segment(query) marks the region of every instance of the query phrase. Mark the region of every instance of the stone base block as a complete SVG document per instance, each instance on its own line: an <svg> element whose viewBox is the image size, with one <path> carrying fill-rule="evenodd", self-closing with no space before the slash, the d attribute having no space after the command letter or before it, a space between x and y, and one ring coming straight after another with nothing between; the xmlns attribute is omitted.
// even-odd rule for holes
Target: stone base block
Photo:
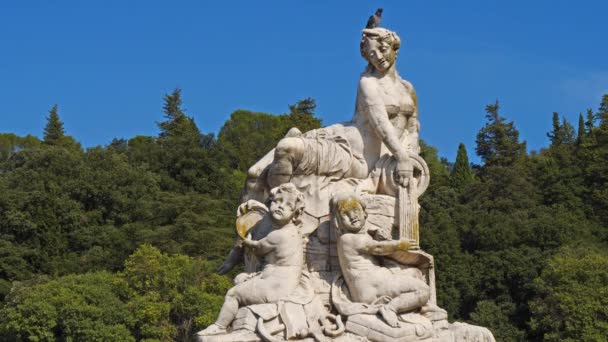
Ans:
<svg viewBox="0 0 608 342"><path fill-rule="evenodd" d="M255 333L251 331L247 330L238 330L227 334L217 335L212 335L199 337L197 341L200 342L262 342L261 338Z"/></svg>
<svg viewBox="0 0 608 342"><path fill-rule="evenodd" d="M394 328L388 325L376 315L357 314L349 317L345 327L347 332L367 338L370 342L402 342L425 341L431 342L433 335L433 328L430 321L419 315L416 318L416 322L402 322L400 327Z"/></svg>

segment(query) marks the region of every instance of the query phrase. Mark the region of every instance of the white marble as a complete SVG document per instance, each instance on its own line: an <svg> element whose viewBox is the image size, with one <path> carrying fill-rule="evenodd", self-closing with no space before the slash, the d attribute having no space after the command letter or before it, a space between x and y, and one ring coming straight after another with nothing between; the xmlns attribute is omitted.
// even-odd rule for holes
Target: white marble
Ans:
<svg viewBox="0 0 608 342"><path fill-rule="evenodd" d="M224 334L237 315L239 307L256 304L275 303L284 298L288 297L299 285L304 263L302 239L298 231L298 227L304 206L303 195L297 190L293 184L287 183L272 190L270 194L270 206L268 211L271 218L272 228L268 235L259 240L252 240L249 235L242 239L241 243L255 254L264 258L264 265L261 272L248 274L240 277L236 285L228 291L217 321L207 328L196 335L200 336Z"/></svg>
<svg viewBox="0 0 608 342"><path fill-rule="evenodd" d="M446 311L436 305L434 266L433 257L419 248L418 199L428 187L430 179L428 167L419 154L419 128L417 98L413 86L398 75L394 64L401 42L396 33L382 28L364 29L360 46L361 54L368 64L360 78L354 115L351 121L305 132L293 127L276 147L249 169L243 199L237 213L235 244L218 272L225 273L243 261L246 271L235 278L235 285L228 293L216 323L197 334L197 340L203 342L257 341L408 341L464 342L468 341L495 342L489 329L460 323L448 323ZM269 208L261 203L269 201Z"/></svg>

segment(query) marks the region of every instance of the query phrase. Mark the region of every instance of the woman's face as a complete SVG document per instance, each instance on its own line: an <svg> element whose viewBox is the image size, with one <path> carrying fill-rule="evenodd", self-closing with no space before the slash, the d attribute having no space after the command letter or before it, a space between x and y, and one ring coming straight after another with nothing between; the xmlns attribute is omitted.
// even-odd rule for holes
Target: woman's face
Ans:
<svg viewBox="0 0 608 342"><path fill-rule="evenodd" d="M394 63L396 58L396 54L391 45L385 42L373 39L369 39L366 43L364 49L364 55L367 61L372 64L375 69L382 73L386 73L389 69Z"/></svg>

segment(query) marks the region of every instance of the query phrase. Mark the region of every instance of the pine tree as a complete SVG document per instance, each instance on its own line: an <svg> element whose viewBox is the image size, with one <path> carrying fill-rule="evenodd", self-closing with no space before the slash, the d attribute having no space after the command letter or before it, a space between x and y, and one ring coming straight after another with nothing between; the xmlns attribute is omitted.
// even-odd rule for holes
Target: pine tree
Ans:
<svg viewBox="0 0 608 342"><path fill-rule="evenodd" d="M280 116L280 125L282 129L276 132L280 135L273 137L277 140L283 138L288 131L292 128L297 128L302 132L304 132L321 127L321 120L315 116L316 102L313 98L309 97L305 99L297 101L296 104L289 105L290 113Z"/></svg>
<svg viewBox="0 0 608 342"><path fill-rule="evenodd" d="M206 191L205 175L205 167L206 157L204 147L210 147L213 137L203 136L193 118L186 115L182 105L181 90L177 88L170 94L165 94L163 111L166 121L156 123L160 129L158 141L161 148L162 167L168 174L170 178L163 178L162 188L174 190L181 186L183 190L191 190Z"/></svg>
<svg viewBox="0 0 608 342"><path fill-rule="evenodd" d="M557 148L561 146L567 146L572 145L575 141L575 136L574 127L567 121L565 117L563 118L561 124L560 122L558 113L554 111L552 120L553 130L547 133L547 135L551 141L551 148Z"/></svg>
<svg viewBox="0 0 608 342"><path fill-rule="evenodd" d="M316 101L312 98L309 97L302 100L297 101L297 103L293 105L289 105L290 113L291 114L300 114L307 115L311 116L315 114L316 106L317 108Z"/></svg>
<svg viewBox="0 0 608 342"><path fill-rule="evenodd" d="M469 163L469 161L465 145L461 142L459 145L455 163L452 172L450 176L450 183L453 188L458 189L462 189L473 180L474 175Z"/></svg>
<svg viewBox="0 0 608 342"><path fill-rule="evenodd" d="M49 116L47 118L47 123L44 129L44 143L50 145L58 145L66 134L63 127L63 122L60 121L58 113L58 106L55 104L49 112Z"/></svg>
<svg viewBox="0 0 608 342"><path fill-rule="evenodd" d="M557 112L553 112L552 122L552 126L553 128L551 132L547 133L547 136L550 138L552 146L556 146L561 145L562 141L561 127L560 124L559 119L559 115Z"/></svg>
<svg viewBox="0 0 608 342"><path fill-rule="evenodd" d="M600 148L604 150L608 150L608 93L602 96L601 103L595 116L599 121L598 126L595 133L595 137Z"/></svg>
<svg viewBox="0 0 608 342"><path fill-rule="evenodd" d="M608 121L608 94L603 94L601 102L598 111L598 117L603 121Z"/></svg>
<svg viewBox="0 0 608 342"><path fill-rule="evenodd" d="M506 122L506 118L499 116L499 103L497 100L494 104L486 105L486 116L487 122L477 135L476 144L477 142L476 152L482 159L486 165L490 166L494 165L507 166L511 165L521 157L525 156L526 150L526 141L519 143L519 133L515 127L513 122Z"/></svg>
<svg viewBox="0 0 608 342"><path fill-rule="evenodd" d="M596 118L591 108L588 108L586 114L586 119L585 123L588 140L588 141L592 143L595 141L594 134L594 130Z"/></svg>
<svg viewBox="0 0 608 342"><path fill-rule="evenodd" d="M590 109L588 112L588 122L594 122L594 120L600 120L596 127L590 125L591 129L586 147L588 147L584 153L583 166L584 164L585 182L590 192L586 198L588 203L587 207L592 208L594 215L600 219L604 225L608 225L608 189L605 184L608 184L608 165L605 160L608 160L608 94L603 96L598 111L594 114Z"/></svg>
<svg viewBox="0 0 608 342"><path fill-rule="evenodd" d="M596 137L598 141L598 144L602 145L602 148L608 149L608 94L604 94L602 98L598 111L595 116L599 121L597 133L598 133Z"/></svg>
<svg viewBox="0 0 608 342"><path fill-rule="evenodd" d="M575 133L574 126L567 121L565 117L563 117L562 120L561 127L560 125L561 130L561 134L562 144L568 145L572 145L576 140L575 137Z"/></svg>
<svg viewBox="0 0 608 342"><path fill-rule="evenodd" d="M159 139L166 139L170 136L177 134L180 126L188 119L185 114L182 108L181 89L177 88L170 94L166 94L164 98L165 104L164 102L163 111L164 115L167 120L162 122L157 123L161 131L159 135Z"/></svg>
<svg viewBox="0 0 608 342"><path fill-rule="evenodd" d="M171 148L196 147L203 147L203 137L193 118L186 115L185 111L182 107L183 102L181 96L181 89L177 88L170 94L166 94L164 98L163 112L164 117L168 120L156 123L160 129L159 138L161 145Z"/></svg>

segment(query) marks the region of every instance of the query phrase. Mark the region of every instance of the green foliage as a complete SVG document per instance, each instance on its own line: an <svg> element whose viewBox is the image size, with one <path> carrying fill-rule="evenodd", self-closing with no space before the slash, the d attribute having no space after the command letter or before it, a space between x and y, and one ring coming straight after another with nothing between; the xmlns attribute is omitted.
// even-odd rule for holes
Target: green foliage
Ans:
<svg viewBox="0 0 608 342"><path fill-rule="evenodd" d="M421 140L420 145L421 152L420 153L421 157L425 160L429 168L430 172L433 176L433 181L429 184L430 190L437 188L447 185L449 181L449 170L446 164L441 161L438 157L438 152L436 148L427 144Z"/></svg>
<svg viewBox="0 0 608 342"><path fill-rule="evenodd" d="M314 99L301 100L297 105L290 106L292 113L278 116L263 113L259 113L243 110L238 110L232 113L230 118L221 129L215 147L224 154L229 167L245 172L250 167L262 157L273 149L279 141L291 128L295 127L304 132L320 127L321 121L313 116ZM312 104L302 105L302 101L312 100Z"/></svg>
<svg viewBox="0 0 608 342"><path fill-rule="evenodd" d="M161 188L171 191L206 191L206 177L204 168L201 168L201 161L205 159L205 150L203 146L203 136L195 123L193 118L186 116L182 107L181 90L176 88L172 94L166 94L163 109L166 121L158 123L160 133L157 141L160 146L157 157L161 171L165 177L161 178Z"/></svg>
<svg viewBox="0 0 608 342"><path fill-rule="evenodd" d="M477 303L477 306L475 310L471 315L471 320L476 324L487 328L491 330L494 336L497 341L510 341L515 342L524 340L524 333L512 324L510 323L509 316L513 314L515 310L513 303L504 303L498 304L490 300L484 300Z"/></svg>
<svg viewBox="0 0 608 342"><path fill-rule="evenodd" d="M472 182L474 178L474 174L471 168L468 157L465 145L461 142L459 145L455 163L454 164L452 171L450 175L450 185L454 188L458 189L462 189L468 185Z"/></svg>
<svg viewBox="0 0 608 342"><path fill-rule="evenodd" d="M601 122L604 122L608 120L608 94L604 94L602 97L598 110L597 116L598 116Z"/></svg>
<svg viewBox="0 0 608 342"><path fill-rule="evenodd" d="M0 168L3 163L7 161L9 157L18 152L24 149L37 148L43 143L39 139L31 135L24 137L20 137L14 134L10 133L0 133Z"/></svg>
<svg viewBox="0 0 608 342"><path fill-rule="evenodd" d="M60 146L68 148L80 149L80 144L77 142L70 136L65 135L65 131L63 127L63 123L60 119L58 113L58 106L55 104L49 112L49 116L47 118L47 123L44 129L44 136L43 143L47 145L54 146Z"/></svg>
<svg viewBox="0 0 608 342"><path fill-rule="evenodd" d="M582 114L579 114L578 126L577 133L577 146L581 145L586 141L587 135L585 123Z"/></svg>
<svg viewBox="0 0 608 342"><path fill-rule="evenodd" d="M290 113L285 115L280 116L282 133L279 130L280 136L275 137L281 139L290 128L295 127L304 132L321 127L321 120L315 116L315 111L317 106L315 100L309 97L305 99L297 101L297 103L293 105L289 105Z"/></svg>
<svg viewBox="0 0 608 342"><path fill-rule="evenodd" d="M44 142L32 136L20 137L10 133L0 134L0 298L6 297L0 310L0 340L75 341L135 340L140 341L190 341L192 333L213 323L231 281L214 271L232 245L235 211L248 168L276 146L277 142L294 126L303 132L320 127L321 121L315 117L316 103L310 97L289 106L289 114L275 115L236 110L216 136L201 133L192 118L186 115L179 88L165 96L159 136L138 136L127 139L115 139L106 146L83 149L64 132L55 107L46 126L63 137L46 136ZM572 125L554 113L550 146L529 157L514 123L499 115L499 103L487 106L486 123L477 136L477 151L484 164L471 167L464 145L460 145L454 165L439 157L435 148L421 141L421 154L429 166L433 180L421 200L421 246L435 257L438 302L453 318L489 327L500 341L600 341L606 334L606 268L608 231L608 96L604 96L597 112L588 110L586 120L579 116L577 135Z"/></svg>
<svg viewBox="0 0 608 342"><path fill-rule="evenodd" d="M6 304L0 312L0 340L34 341L135 341L129 329L134 319L122 299L127 290L127 284L116 276L106 272L100 272L68 276L49 281L17 284L7 298Z"/></svg>
<svg viewBox="0 0 608 342"><path fill-rule="evenodd" d="M556 111L553 114L553 130L547 134L551 141L551 146L555 147L567 144L571 145L574 141L575 137L574 128L565 118L563 118L561 124L559 120L559 115ZM580 121L579 123L579 131L580 129Z"/></svg>
<svg viewBox="0 0 608 342"><path fill-rule="evenodd" d="M252 112L244 110L237 110L231 114L230 118L222 127L218 135L218 140L216 145L225 156L228 166L238 170L245 171L267 153L272 150L282 135L284 129L280 122L280 118L269 114Z"/></svg>
<svg viewBox="0 0 608 342"><path fill-rule="evenodd" d="M550 257L566 244L575 242L588 247L588 241L598 238L605 243L608 239L605 203L606 165L608 144L602 140L608 130L594 124L595 120L579 123L579 135L575 135L573 126L555 114L553 130L547 135L552 139L551 145L533 157L525 155L525 143L519 143L519 135L514 125L498 115L498 104L488 106L487 124L479 131L477 151L485 163L476 169L476 177L465 183L453 182L456 168L454 164L450 182L444 183L444 171L436 167L437 159L425 157L431 168L440 178L438 185L432 185L421 199L421 231L423 248L435 256L438 297L438 302L457 319L470 320L474 323L489 327L500 341L540 340L551 338L545 333L552 329L549 323L563 327L559 312L536 308L532 305L548 304L535 284L542 276ZM580 319L595 322L606 314L580 311ZM591 333L571 340L600 340L601 333ZM463 153L459 152L457 164L465 166ZM559 335L552 340L559 340L567 336ZM600 118L601 110L592 117ZM546 324L535 323L542 318Z"/></svg>
<svg viewBox="0 0 608 342"><path fill-rule="evenodd" d="M215 274L207 262L181 255L169 256L148 245L143 245L125 261L125 270L117 274L99 272L65 276L50 281L42 279L28 283L16 284L7 298L5 307L0 310L0 340L62 341L188 341L194 332L212 323L223 301L224 295L232 284L228 279Z"/></svg>
<svg viewBox="0 0 608 342"><path fill-rule="evenodd" d="M292 105L289 105L290 114L314 116L317 105L315 100L309 97L308 98L301 100L297 101L297 103Z"/></svg>
<svg viewBox="0 0 608 342"><path fill-rule="evenodd" d="M513 122L506 122L506 118L499 116L499 104L497 100L496 103L486 106L486 113L487 124L478 132L476 141L477 145L476 152L482 159L487 166L492 166L494 165L503 166L512 164L526 154L526 142L519 143L519 133L516 129Z"/></svg>
<svg viewBox="0 0 608 342"><path fill-rule="evenodd" d="M138 321L142 323L136 326L137 336L141 338L165 340L181 336L180 340L186 340L196 331L214 322L227 290L231 287L231 282L226 278L213 274L208 264L200 260L196 260L183 255L169 256L148 245L142 245L125 263L124 277L133 291L132 302L128 305L133 308Z"/></svg>
<svg viewBox="0 0 608 342"><path fill-rule="evenodd" d="M49 112L49 116L47 118L47 123L44 129L44 144L55 145L59 144L64 137L65 133L63 126L63 122L60 121L58 114L58 106L55 104Z"/></svg>
<svg viewBox="0 0 608 342"><path fill-rule="evenodd" d="M608 254L605 247L597 247L586 244L565 247L557 251L550 260L540 276L535 280L536 294L529 304L533 315L530 325L532 331L545 341L604 341L608 333Z"/></svg>

